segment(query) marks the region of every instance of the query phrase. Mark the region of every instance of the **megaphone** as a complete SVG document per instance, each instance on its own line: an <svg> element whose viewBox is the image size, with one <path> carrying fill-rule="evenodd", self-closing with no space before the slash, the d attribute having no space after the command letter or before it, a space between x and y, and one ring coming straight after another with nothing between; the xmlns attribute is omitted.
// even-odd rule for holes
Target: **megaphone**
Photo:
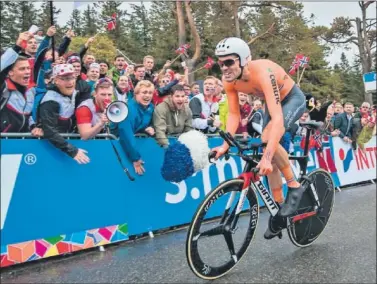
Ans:
<svg viewBox="0 0 377 284"><path fill-rule="evenodd" d="M128 107L126 103L122 101L115 101L111 103L110 103L106 109L106 115L109 120L110 121L114 123L119 123L126 119L128 115Z"/></svg>

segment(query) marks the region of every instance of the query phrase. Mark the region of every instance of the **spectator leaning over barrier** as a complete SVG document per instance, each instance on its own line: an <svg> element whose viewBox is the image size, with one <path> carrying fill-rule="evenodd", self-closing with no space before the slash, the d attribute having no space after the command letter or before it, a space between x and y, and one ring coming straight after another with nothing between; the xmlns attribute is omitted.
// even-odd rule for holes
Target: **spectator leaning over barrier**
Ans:
<svg viewBox="0 0 377 284"><path fill-rule="evenodd" d="M154 60L153 56L148 55L144 57L143 61L143 65L145 68L145 77L144 75L145 80L150 80L148 81L154 82L153 68L154 66Z"/></svg>
<svg viewBox="0 0 377 284"><path fill-rule="evenodd" d="M348 102L344 104L344 112L337 115L334 122L334 128L335 130L339 130L339 137L343 139L343 141L347 143L351 143L353 118L352 114L353 114L354 109L354 105Z"/></svg>
<svg viewBox="0 0 377 284"><path fill-rule="evenodd" d="M114 67L109 70L108 75L112 80L114 85L116 85L118 81L120 76L124 74L125 72L124 68L126 64L126 61L123 55L117 55L114 60Z"/></svg>
<svg viewBox="0 0 377 284"><path fill-rule="evenodd" d="M136 173L142 175L145 171L143 164L145 163L141 160L141 156L137 148L137 141L134 134L141 133L147 133L152 136L154 135L154 129L150 127L152 119L154 107L151 102L155 88L151 81L143 80L136 85L134 92L134 97L128 101L129 114L127 118L118 125L120 144L129 158L132 162Z"/></svg>
<svg viewBox="0 0 377 284"><path fill-rule="evenodd" d="M156 107L153 116L153 124L156 132L155 136L158 144L167 149L169 143L167 136L170 135L178 135L182 133L186 132L192 129L192 114L190 109L185 102L186 96L183 85L176 85L171 88L171 94L161 103Z"/></svg>
<svg viewBox="0 0 377 284"><path fill-rule="evenodd" d="M212 76L208 76L204 81L203 87L204 91L204 94L199 94L192 98L189 104L191 110L193 115L193 127L205 133L214 133L221 125L221 121L213 115L218 112L218 103L214 100L214 96L216 91L216 87L217 79Z"/></svg>
<svg viewBox="0 0 377 284"><path fill-rule="evenodd" d="M20 34L15 46L6 50L6 51L1 57L0 84L0 99L1 123L0 127L2 133L9 132L27 132L32 131L33 136L42 136L43 134L40 128L36 128L33 120L31 114L34 102L34 88L31 88L30 81L31 70L29 61L27 57L20 55L23 42L27 41L33 36L28 31Z"/></svg>
<svg viewBox="0 0 377 284"><path fill-rule="evenodd" d="M75 86L76 80L75 71L72 65L68 64L55 65L53 72L54 84L53 89L50 89L42 99L39 108L39 117L44 133L44 138L56 147L74 159L80 164L85 164L90 162L85 150L79 149L67 142L59 133L70 133L73 128L73 118L75 110L76 91Z"/></svg>
<svg viewBox="0 0 377 284"><path fill-rule="evenodd" d="M109 70L109 65L107 61L103 60L99 60L99 62L98 62L100 66L100 78L102 78L106 77Z"/></svg>
<svg viewBox="0 0 377 284"><path fill-rule="evenodd" d="M114 89L114 100L118 100L121 101L126 102L133 97L132 89L130 85L130 81L128 77L129 76L123 75L119 77L119 80L115 88Z"/></svg>
<svg viewBox="0 0 377 284"><path fill-rule="evenodd" d="M76 109L75 113L77 124L78 131L82 139L85 140L93 138L96 135L104 131L105 131L105 126L109 121L105 113L106 107L111 103L113 95L113 85L112 81L108 78L100 78L95 85L95 90L93 94L93 98L83 101Z"/></svg>
<svg viewBox="0 0 377 284"><path fill-rule="evenodd" d="M91 89L91 94L92 94L95 88L95 85L96 83L100 77L100 66L99 64L94 62L95 63L90 64L90 65L87 70L87 78L88 76L87 82Z"/></svg>

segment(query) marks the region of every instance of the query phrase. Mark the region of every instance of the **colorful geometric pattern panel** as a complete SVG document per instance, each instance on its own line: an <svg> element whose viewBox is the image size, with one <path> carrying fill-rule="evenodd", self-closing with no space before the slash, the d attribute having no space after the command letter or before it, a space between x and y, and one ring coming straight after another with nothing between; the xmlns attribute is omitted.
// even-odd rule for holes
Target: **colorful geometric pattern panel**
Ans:
<svg viewBox="0 0 377 284"><path fill-rule="evenodd" d="M4 267L58 255L62 255L73 252L94 247L127 240L129 239L127 223L126 224L112 226L64 235L37 240L30 241L6 246L1 246L1 260L0 267Z"/></svg>

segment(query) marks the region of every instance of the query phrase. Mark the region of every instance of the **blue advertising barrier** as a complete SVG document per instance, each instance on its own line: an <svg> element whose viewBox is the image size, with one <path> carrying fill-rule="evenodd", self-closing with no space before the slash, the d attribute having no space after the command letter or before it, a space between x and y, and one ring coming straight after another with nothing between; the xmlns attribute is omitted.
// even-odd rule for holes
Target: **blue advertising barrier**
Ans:
<svg viewBox="0 0 377 284"><path fill-rule="evenodd" d="M164 150L156 144L155 140L150 138L138 138L138 147L145 162L146 173L142 176L136 176L132 165L125 156L118 140L113 141L125 165L136 179L133 183L129 180L118 160L109 140L69 140L72 144L87 151L91 162L86 165L80 165L65 154L59 151L46 141L33 139L1 139L1 267L5 266L87 248L126 239L130 236L189 223L199 203L209 191L222 181L238 175L242 170L242 161L238 158L232 157L227 161L221 160L182 182L177 184L167 182L162 179L160 172L163 161ZM318 167L315 157L316 152L313 148L309 165L309 171ZM208 139L210 148L222 144L222 139L215 137ZM332 172L336 185L340 185L336 172ZM329 141L327 146L330 156L334 156ZM301 150L296 142L295 149L299 155ZM18 251L24 251L22 258Z"/></svg>

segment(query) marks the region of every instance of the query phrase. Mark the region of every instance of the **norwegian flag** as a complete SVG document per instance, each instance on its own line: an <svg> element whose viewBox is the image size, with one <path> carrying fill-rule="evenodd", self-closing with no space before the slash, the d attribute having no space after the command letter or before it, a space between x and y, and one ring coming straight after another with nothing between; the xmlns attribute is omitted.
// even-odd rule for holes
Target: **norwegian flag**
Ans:
<svg viewBox="0 0 377 284"><path fill-rule="evenodd" d="M107 30L110 31L115 29L116 27L116 13L113 13L111 17L112 18L108 18L106 21L107 25Z"/></svg>
<svg viewBox="0 0 377 284"><path fill-rule="evenodd" d="M298 64L295 62L294 61L290 67L289 71L287 72L291 75L295 75L296 72L298 68Z"/></svg>
<svg viewBox="0 0 377 284"><path fill-rule="evenodd" d="M190 48L190 44L185 44L181 45L178 49L177 48L175 52L177 53L175 54L186 54L187 50Z"/></svg>
<svg viewBox="0 0 377 284"><path fill-rule="evenodd" d="M305 68L309 66L309 63L308 65L310 58L306 56L302 56L299 61L300 67L304 67Z"/></svg>
<svg viewBox="0 0 377 284"><path fill-rule="evenodd" d="M214 60L210 57L208 57L207 60L207 62L204 66L205 69L211 69L214 64L215 64Z"/></svg>
<svg viewBox="0 0 377 284"><path fill-rule="evenodd" d="M297 59L297 54L296 57L293 61L288 72L290 75L294 75L299 67L299 63Z"/></svg>
<svg viewBox="0 0 377 284"><path fill-rule="evenodd" d="M322 135L318 129L313 135L313 136L317 150L322 151L323 147L322 146Z"/></svg>

